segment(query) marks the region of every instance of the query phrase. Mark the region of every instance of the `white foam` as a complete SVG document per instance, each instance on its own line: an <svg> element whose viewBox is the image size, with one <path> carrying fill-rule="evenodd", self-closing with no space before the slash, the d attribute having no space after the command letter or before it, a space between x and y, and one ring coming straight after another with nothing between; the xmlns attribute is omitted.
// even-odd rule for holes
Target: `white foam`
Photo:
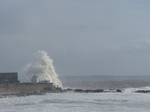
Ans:
<svg viewBox="0 0 150 112"><path fill-rule="evenodd" d="M123 93L133 93L138 90L150 90L150 87L148 86L144 86L146 87L133 88L128 88L124 89Z"/></svg>
<svg viewBox="0 0 150 112"><path fill-rule="evenodd" d="M105 112L149 112L149 108L150 100L147 99L150 97L150 94L137 94L133 93L129 94L119 93L49 93L51 94L37 96L17 97L0 98L0 108L1 112L27 112L51 112L49 111L56 112L78 112L76 111L83 112L100 112L98 111Z"/></svg>
<svg viewBox="0 0 150 112"><path fill-rule="evenodd" d="M33 62L27 65L24 69L22 73L19 77L19 78L21 82L30 82L33 75L39 76L38 77L40 81L46 80L50 80L50 82L54 84L56 86L62 87L62 83L61 82L58 78L58 76L55 71L55 69L53 65L53 60L51 59L50 58L47 53L48 52L42 51L38 51L35 55Z"/></svg>

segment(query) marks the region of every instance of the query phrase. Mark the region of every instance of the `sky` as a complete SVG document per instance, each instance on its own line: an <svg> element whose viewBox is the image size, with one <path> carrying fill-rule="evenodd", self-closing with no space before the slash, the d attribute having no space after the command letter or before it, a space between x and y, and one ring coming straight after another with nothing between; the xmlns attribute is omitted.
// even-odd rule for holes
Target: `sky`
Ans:
<svg viewBox="0 0 150 112"><path fill-rule="evenodd" d="M61 76L75 75L115 75L119 76L134 75L150 75L150 13L149 15L150 7L150 0L1 0L0 3L0 66L0 72L20 72L28 63L32 62L35 53L41 50L46 51L52 60L57 74Z"/></svg>

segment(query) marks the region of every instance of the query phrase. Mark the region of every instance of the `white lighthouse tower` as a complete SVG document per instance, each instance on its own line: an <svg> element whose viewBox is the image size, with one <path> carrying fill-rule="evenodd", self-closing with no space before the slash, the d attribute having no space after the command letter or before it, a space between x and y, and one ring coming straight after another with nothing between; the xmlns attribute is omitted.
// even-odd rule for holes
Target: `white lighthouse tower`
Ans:
<svg viewBox="0 0 150 112"><path fill-rule="evenodd" d="M31 80L31 83L35 83L33 84L39 83L39 79L38 76L36 76L34 75Z"/></svg>

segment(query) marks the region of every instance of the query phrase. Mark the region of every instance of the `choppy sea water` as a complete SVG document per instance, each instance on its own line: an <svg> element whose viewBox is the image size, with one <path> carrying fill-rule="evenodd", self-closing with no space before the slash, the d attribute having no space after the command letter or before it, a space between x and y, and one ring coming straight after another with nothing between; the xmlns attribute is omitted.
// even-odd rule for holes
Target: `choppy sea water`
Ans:
<svg viewBox="0 0 150 112"><path fill-rule="evenodd" d="M136 79L130 78L125 80L120 78L119 81L116 77L116 79L111 78L107 79L108 78L101 80L97 78L95 80L94 78L89 80L84 77L82 80L82 78L76 79L74 78L69 80L69 81L62 78L62 83L65 84L65 87L69 87L80 88L85 89L83 88L98 89L105 89L120 88L124 92L122 93L77 93L73 92L59 93L48 93L45 95L35 95L23 97L12 96L8 96L4 98L2 96L0 99L0 112L150 112L150 105L149 107L150 102L149 97L150 99L150 93L135 93L136 90L150 90L149 84L150 84L149 80L148 78L144 79Z"/></svg>
<svg viewBox="0 0 150 112"><path fill-rule="evenodd" d="M150 94L127 93L126 93L50 93L46 95L37 96L17 97L13 97L1 98L0 101L0 111L3 112L149 112L150 110L150 99L149 101Z"/></svg>
<svg viewBox="0 0 150 112"><path fill-rule="evenodd" d="M66 76L64 77L60 77L64 88L73 88L90 89L119 89L130 88L134 88L141 87L150 86L150 76Z"/></svg>

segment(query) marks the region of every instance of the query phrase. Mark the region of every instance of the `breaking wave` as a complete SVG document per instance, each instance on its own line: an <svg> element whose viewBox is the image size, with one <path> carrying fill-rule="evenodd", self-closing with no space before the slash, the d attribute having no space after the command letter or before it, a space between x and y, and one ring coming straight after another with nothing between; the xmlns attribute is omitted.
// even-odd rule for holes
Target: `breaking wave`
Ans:
<svg viewBox="0 0 150 112"><path fill-rule="evenodd" d="M32 75L33 77L34 75L38 76L39 80L42 81L47 80L54 84L56 86L62 87L62 83L61 82L58 78L58 76L55 71L55 69L53 65L53 60L51 59L50 58L47 53L48 52L42 51L38 51L35 55L33 62L29 64L25 67L21 76L19 77L21 82L31 82Z"/></svg>

